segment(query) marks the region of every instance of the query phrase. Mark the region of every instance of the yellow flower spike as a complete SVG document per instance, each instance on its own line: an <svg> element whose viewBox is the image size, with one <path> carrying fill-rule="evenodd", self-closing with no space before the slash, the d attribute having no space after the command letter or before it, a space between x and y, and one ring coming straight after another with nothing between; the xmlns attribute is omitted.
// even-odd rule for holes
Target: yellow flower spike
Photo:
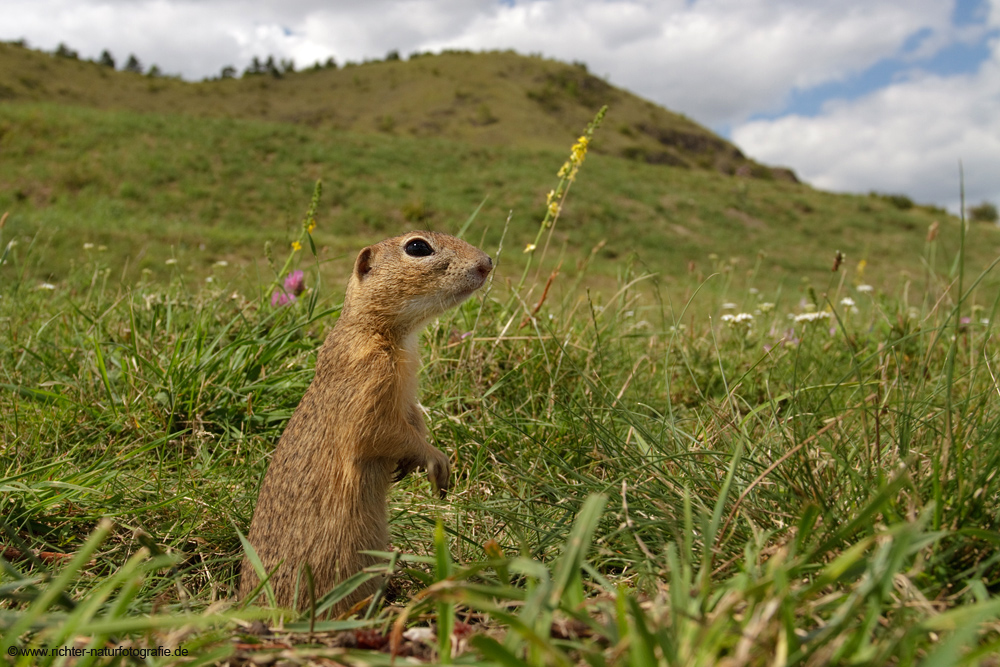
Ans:
<svg viewBox="0 0 1000 667"><path fill-rule="evenodd" d="M593 119L587 126L584 134L580 136L572 146L569 157L559 169L556 175L560 180L556 188L548 192L546 196L546 213L539 226L534 243L528 243L523 252L527 254L533 253L548 228L549 234L542 252L542 259L544 259L555 223L561 211L561 205L574 181L587 152L593 134L603 120L608 107L604 106L598 112ZM532 263L530 256L523 271L519 287L523 287Z"/></svg>
<svg viewBox="0 0 1000 667"><path fill-rule="evenodd" d="M313 193L309 207L302 222L302 228L307 232L311 234L316 226L316 216L322 191L322 182L318 179L315 184Z"/></svg>
<svg viewBox="0 0 1000 667"><path fill-rule="evenodd" d="M293 241L291 245L293 252L295 252L300 251L302 247L300 242L298 241Z"/></svg>

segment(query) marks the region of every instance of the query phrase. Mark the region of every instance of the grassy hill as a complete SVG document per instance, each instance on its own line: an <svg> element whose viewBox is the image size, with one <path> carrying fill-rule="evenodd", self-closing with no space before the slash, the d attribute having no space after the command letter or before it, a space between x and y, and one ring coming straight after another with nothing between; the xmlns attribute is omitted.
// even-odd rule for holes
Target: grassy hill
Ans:
<svg viewBox="0 0 1000 667"><path fill-rule="evenodd" d="M338 261L364 244L405 229L425 227L454 232L485 199L473 230L492 253L498 247L508 213L512 213L504 260L516 276L525 245L534 239L550 188L567 151L520 148L479 147L453 141L352 133L277 123L218 119L191 120L182 116L100 111L44 105L7 104L0 106L0 211L10 211L3 239L16 239L31 277L52 282L65 281L84 257L84 243L107 248L100 260L131 280L146 268L162 278L181 268L203 277L221 260L229 263L231 273L250 270L262 260L265 242L284 249L296 236L314 181L321 177L325 185L316 238L327 275L339 287L349 265ZM603 242L589 269L595 282L613 280L627 259L671 283L694 284L715 271L741 288L799 288L803 278L826 284L835 251L845 252L850 268L867 259L867 280L879 284L924 278L928 259L946 273L958 246L957 222L940 212L920 207L901 208L891 198L833 195L793 183L735 178L714 172L652 165L594 154L584 166L554 233L554 248L565 251L567 270ZM978 271L993 258L998 234L993 227L973 227L968 266ZM935 220L941 223L938 254L931 259L924 239Z"/></svg>
<svg viewBox="0 0 1000 667"><path fill-rule="evenodd" d="M181 114L202 117L238 118L300 124L316 128L382 133L395 136L438 137L482 145L564 149L600 106L608 103L615 111L597 151L658 164L716 169L731 174L741 167L758 177L795 178L787 169L775 171L747 159L733 145L686 118L612 86L587 71L586 67L505 52L480 53L454 52L336 68L312 69L277 77L265 74L192 83L177 79L122 72L92 62L60 57L11 44L0 43L0 101L45 102L102 109Z"/></svg>
<svg viewBox="0 0 1000 667"><path fill-rule="evenodd" d="M803 290L803 280L826 285L835 251L846 253L849 268L865 259L865 281L926 286L928 268L951 273L958 242L957 221L940 210L912 205L906 198L828 194L798 183L787 173L748 161L733 146L686 119L606 84L580 67L511 53L455 53L331 69L191 83L118 71L96 64L0 43L0 212L10 212L3 238L18 240L25 259L29 240L48 249L24 265L37 280L64 281L81 262L84 244L131 280L143 269L165 278L181 269L200 279L226 261L232 273L249 270L254 280L266 241L281 249L294 238L315 179L325 181L316 237L324 270L338 286L348 266L343 260L363 244L407 228L424 227L453 232L485 200L473 229L491 251L498 246L510 212L506 261L516 276L523 247L534 239L559 165L596 108L607 102L611 108L554 234L548 266L563 258L566 270L601 246L589 266L592 284L612 284L626 260L686 289L715 272L722 287ZM993 227L974 228L967 255L972 272L991 262L999 235ZM925 239L936 221L941 229L933 254Z"/></svg>

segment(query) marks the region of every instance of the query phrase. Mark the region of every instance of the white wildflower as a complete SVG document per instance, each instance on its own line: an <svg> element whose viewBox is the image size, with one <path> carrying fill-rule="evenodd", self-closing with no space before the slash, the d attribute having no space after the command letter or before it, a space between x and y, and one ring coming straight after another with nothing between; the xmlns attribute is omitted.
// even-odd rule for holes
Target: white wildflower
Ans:
<svg viewBox="0 0 1000 667"><path fill-rule="evenodd" d="M737 314L723 314L720 319L731 327L735 327L742 325L749 329L752 326L754 317L749 313L744 312Z"/></svg>
<svg viewBox="0 0 1000 667"><path fill-rule="evenodd" d="M90 250L94 248L95 247L93 243L88 242L83 244L83 249L86 250Z"/></svg>
<svg viewBox="0 0 1000 667"><path fill-rule="evenodd" d="M164 262L168 265L176 265L178 261L176 258L169 258Z"/></svg>
<svg viewBox="0 0 1000 667"><path fill-rule="evenodd" d="M721 309L726 310L732 310L736 309L737 305L734 303L730 302L726 302L721 305Z"/></svg>
<svg viewBox="0 0 1000 667"><path fill-rule="evenodd" d="M830 318L831 316L829 312L825 311L821 311L817 312L809 312L794 316L795 322L803 322L810 323Z"/></svg>
<svg viewBox="0 0 1000 667"><path fill-rule="evenodd" d="M871 285L867 284L861 284L856 287L857 291L861 293L870 293L874 291L874 289Z"/></svg>
<svg viewBox="0 0 1000 667"><path fill-rule="evenodd" d="M849 308L855 306L855 301L849 297L845 297L840 301L840 305L844 306Z"/></svg>
<svg viewBox="0 0 1000 667"><path fill-rule="evenodd" d="M55 290L56 286L53 284L46 282L44 282L38 285L38 289L43 290Z"/></svg>

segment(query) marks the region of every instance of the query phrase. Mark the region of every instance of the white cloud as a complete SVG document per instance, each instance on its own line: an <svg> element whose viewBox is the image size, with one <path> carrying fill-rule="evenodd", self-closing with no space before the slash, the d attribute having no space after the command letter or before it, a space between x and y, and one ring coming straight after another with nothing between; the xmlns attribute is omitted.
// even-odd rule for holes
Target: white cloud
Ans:
<svg viewBox="0 0 1000 667"><path fill-rule="evenodd" d="M261 0L221 0L205 1L183 0L7 0L4 9L4 19L0 24L0 39L26 38L32 46L52 50L62 41L85 57L96 58L105 47L121 60L134 52L144 64L158 63L161 70L195 80L217 74L224 65L246 66L254 55L294 59L300 67L332 55L340 61L382 57L391 49L416 50L429 40L443 34L455 34L472 17L494 6L484 0L465 2L458 0L374 0L364 3L346 1L294 0L278 3Z"/></svg>
<svg viewBox="0 0 1000 667"><path fill-rule="evenodd" d="M843 191L906 192L920 201L942 203L957 211L959 198L958 161L964 165L967 202L976 203L984 199L1000 200L1000 41L992 41L993 55L975 74L944 77L915 72L906 80L897 82L856 100L828 103L816 117L791 116L750 122L733 129L733 138L748 153L762 160L790 165L808 181L820 188Z"/></svg>
<svg viewBox="0 0 1000 667"><path fill-rule="evenodd" d="M293 58L301 66L332 55L341 61L383 56L393 48L405 54L413 50L513 48L568 60L583 60L618 84L713 126L737 122L763 110L779 110L791 90L840 79L898 52L907 37L921 29L948 26L949 7L938 0L841 0L834 4L824 0L617 0L527 0L508 5L486 0L379 0L368 2L297 0L282 2L221 0L209 1L7 0L0 37L25 37L33 44L52 50L60 40L91 58L107 47L120 59L133 52L146 64L157 63L163 71L199 78L215 74L227 63L243 68L254 55Z"/></svg>
<svg viewBox="0 0 1000 667"><path fill-rule="evenodd" d="M78 51L82 57L95 58L107 48L122 64L129 54L135 54L145 66L157 64L163 72L181 74L194 78L217 73L238 48L238 43L224 27L224 22L214 22L212 15L186 3L174 3L161 0L134 3L120 2L66 2L62 0L19 0L6 3L5 18L0 28L0 34L5 39L26 38L31 46L51 50L61 42ZM225 5L208 5L217 11L223 9Z"/></svg>
<svg viewBox="0 0 1000 667"><path fill-rule="evenodd" d="M522 3L477 16L461 34L439 37L433 47L514 48L524 52L537 51L566 60L585 60L596 73L608 73L612 81L713 126L737 122L761 111L780 109L790 91L844 78L898 52L909 36L919 30L948 24L949 7L938 0L900 2L757 0L722 0L646 2L636 0L609 3L554 0Z"/></svg>

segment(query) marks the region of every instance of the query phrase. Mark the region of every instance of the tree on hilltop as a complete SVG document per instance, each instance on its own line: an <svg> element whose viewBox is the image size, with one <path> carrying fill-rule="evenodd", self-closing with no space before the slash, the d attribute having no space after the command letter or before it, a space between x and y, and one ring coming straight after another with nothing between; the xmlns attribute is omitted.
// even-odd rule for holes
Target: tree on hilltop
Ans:
<svg viewBox="0 0 1000 667"><path fill-rule="evenodd" d="M70 48L64 43L60 42L55 52L56 56L72 59L78 59L78 52Z"/></svg>
<svg viewBox="0 0 1000 667"><path fill-rule="evenodd" d="M264 71L263 66L257 55L254 55L250 64L244 71L244 76L249 75L253 75L260 74Z"/></svg>
<svg viewBox="0 0 1000 667"><path fill-rule="evenodd" d="M273 56L269 54L264 66L265 71L271 74L275 78L282 78L282 72L278 67Z"/></svg>
<svg viewBox="0 0 1000 667"><path fill-rule="evenodd" d="M997 223L999 216L997 206L988 201L984 201L980 205L969 207L968 212L972 220L977 222L992 223Z"/></svg>
<svg viewBox="0 0 1000 667"><path fill-rule="evenodd" d="M143 68L140 61L134 54L130 54L123 71L131 72L135 73L142 74Z"/></svg>

